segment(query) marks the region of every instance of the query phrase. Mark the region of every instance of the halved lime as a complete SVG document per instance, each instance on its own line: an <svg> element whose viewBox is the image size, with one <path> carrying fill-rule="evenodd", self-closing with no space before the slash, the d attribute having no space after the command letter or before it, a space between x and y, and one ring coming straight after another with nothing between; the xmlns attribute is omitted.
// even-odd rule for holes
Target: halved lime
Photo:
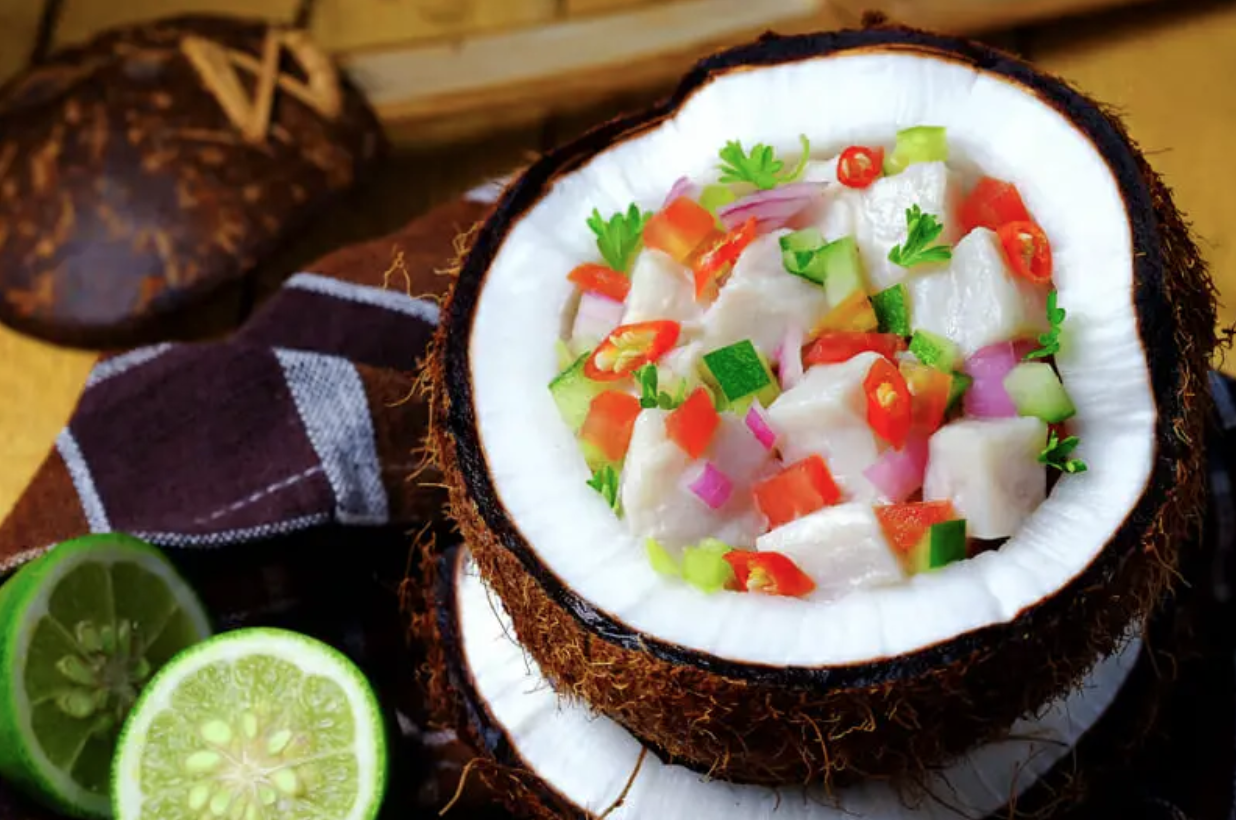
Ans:
<svg viewBox="0 0 1236 820"><path fill-rule="evenodd" d="M271 629L245 629L220 635L183 652L163 669L144 692L124 728L113 771L114 816L119 820L202 820L207 817L234 820L372 820L378 813L386 782L386 738L377 700L366 678L346 657L328 646L301 634Z"/></svg>
<svg viewBox="0 0 1236 820"><path fill-rule="evenodd" d="M110 816L109 784L115 742L127 714L150 677L178 651L209 636L209 621L193 592L158 549L119 533L89 536L62 544L22 568L0 590L0 775L64 812L78 817L95 818Z"/></svg>

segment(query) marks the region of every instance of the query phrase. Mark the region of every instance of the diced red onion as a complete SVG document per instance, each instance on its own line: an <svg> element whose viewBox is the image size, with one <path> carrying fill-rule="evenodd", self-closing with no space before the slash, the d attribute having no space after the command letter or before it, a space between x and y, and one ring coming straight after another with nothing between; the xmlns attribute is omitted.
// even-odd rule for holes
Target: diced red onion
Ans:
<svg viewBox="0 0 1236 820"><path fill-rule="evenodd" d="M819 183L792 183L764 191L758 191L718 209L717 214L727 229L732 230L743 225L751 216L756 218L758 232L763 233L784 227L802 211L816 204L821 200L825 186Z"/></svg>
<svg viewBox="0 0 1236 820"><path fill-rule="evenodd" d="M767 450L772 450L776 445L779 437L774 428L771 420L766 411L758 401L753 401L744 419L747 427L763 447Z"/></svg>
<svg viewBox="0 0 1236 820"><path fill-rule="evenodd" d="M697 199L700 192L699 186L695 185L689 178L684 176L677 179L668 193L662 205L662 209L677 199L684 196L693 199Z"/></svg>
<svg viewBox="0 0 1236 820"><path fill-rule="evenodd" d="M923 435L911 434L902 450L889 449L873 464L862 473L880 493L892 503L902 503L923 485L928 459L928 439Z"/></svg>
<svg viewBox="0 0 1236 820"><path fill-rule="evenodd" d="M729 499L733 491L733 485L730 479L710 462L705 461L687 472L685 479L688 489L698 498L710 508L716 510L723 506Z"/></svg>
<svg viewBox="0 0 1236 820"><path fill-rule="evenodd" d="M573 327L572 339L585 339L602 340L620 324L625 310L624 304L592 292L585 292L581 296Z"/></svg>
<svg viewBox="0 0 1236 820"><path fill-rule="evenodd" d="M964 365L964 371L975 380L964 395L963 406L966 415L976 418L1005 418L1017 416L1017 410L1003 385L1003 378L1021 361L1023 356L1033 348L1033 342L1001 342L982 348L971 356Z"/></svg>
<svg viewBox="0 0 1236 820"><path fill-rule="evenodd" d="M802 328L792 324L787 327L780 346L780 357L778 371L781 389L788 390L797 384L804 374L802 351L804 336Z"/></svg>

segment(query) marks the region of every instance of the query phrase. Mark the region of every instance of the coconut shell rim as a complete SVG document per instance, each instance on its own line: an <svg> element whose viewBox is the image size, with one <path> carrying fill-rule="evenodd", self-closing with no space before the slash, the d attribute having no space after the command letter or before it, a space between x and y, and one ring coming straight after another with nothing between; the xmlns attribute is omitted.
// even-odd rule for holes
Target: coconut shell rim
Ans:
<svg viewBox="0 0 1236 820"><path fill-rule="evenodd" d="M544 155L507 187L491 215L481 226L462 264L443 319L441 352L446 405L444 420L468 494L485 526L520 563L553 602L571 614L582 629L620 647L736 680L777 686L855 688L914 678L1020 633L1033 632L1038 622L1052 622L1076 596L1115 577L1130 555L1143 549L1143 537L1172 497L1182 447L1173 428L1188 413L1183 357L1173 341L1181 323L1169 305L1164 282L1168 257L1162 244L1154 197L1141 172L1138 152L1098 105L1058 79L1041 73L1016 57L969 40L894 26L788 36L769 34L752 43L721 52L696 64L669 98L643 111L617 118ZM955 62L1017 84L1065 117L1103 156L1124 199L1133 243L1134 274L1133 303L1157 412L1152 470L1141 495L1113 536L1078 575L1008 620L981 627L910 652L841 665L776 666L715 656L640 632L591 604L568 586L540 558L502 506L488 468L474 413L469 348L473 319L486 274L510 229L549 192L555 181L606 148L657 127L716 76L827 56L875 50L914 53Z"/></svg>

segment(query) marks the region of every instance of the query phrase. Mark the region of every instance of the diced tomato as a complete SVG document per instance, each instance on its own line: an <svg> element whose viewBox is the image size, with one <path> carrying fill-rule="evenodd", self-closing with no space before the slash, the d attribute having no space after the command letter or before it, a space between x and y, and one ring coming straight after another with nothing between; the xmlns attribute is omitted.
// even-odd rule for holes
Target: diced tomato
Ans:
<svg viewBox="0 0 1236 820"><path fill-rule="evenodd" d="M714 406L712 398L706 389L699 387L680 405L665 418L666 435L693 459L699 458L705 451L710 443L720 422L720 418Z"/></svg>
<svg viewBox="0 0 1236 820"><path fill-rule="evenodd" d="M798 567L789 557L777 552L758 552L743 550L733 550L723 555L734 571L736 590L793 597L804 596L814 591L816 583Z"/></svg>
<svg viewBox="0 0 1236 820"><path fill-rule="evenodd" d="M633 395L615 390L607 390L597 395L592 401L580 433L583 440L597 447L606 459L613 462L619 462L624 458L629 445L636 419L641 409L640 400Z"/></svg>
<svg viewBox="0 0 1236 820"><path fill-rule="evenodd" d="M878 319L871 301L863 291L855 290L837 305L833 307L815 329L819 333L830 331L861 332L863 333L875 331L879 325Z"/></svg>
<svg viewBox="0 0 1236 820"><path fill-rule="evenodd" d="M843 332L834 332L830 331L821 334L809 345L804 353L804 361L805 365L827 364L844 362L863 352L872 351L888 358L905 349L905 342L902 337L892 334Z"/></svg>
<svg viewBox="0 0 1236 820"><path fill-rule="evenodd" d="M904 447L911 425L911 395L905 380L898 369L886 357L874 361L863 383L867 401L867 421L874 433L898 451Z"/></svg>
<svg viewBox="0 0 1236 820"><path fill-rule="evenodd" d="M842 495L820 455L812 455L785 468L776 475L757 484L754 489L756 504L769 522L770 530L782 525L839 501Z"/></svg>
<svg viewBox="0 0 1236 820"><path fill-rule="evenodd" d="M586 263L578 266L568 275L568 279L579 286L583 291L595 293L620 302L624 302L630 292L630 281L627 276L606 266L593 263Z"/></svg>
<svg viewBox="0 0 1236 820"><path fill-rule="evenodd" d="M1013 273L1031 282L1041 284L1049 282L1052 276L1053 265L1050 244L1045 234L1038 225L1030 221L1008 223L997 231Z"/></svg>
<svg viewBox="0 0 1236 820"><path fill-rule="evenodd" d="M680 331L680 324L665 319L619 326L614 329L604 341L598 345L584 365L584 375L596 381L611 381L623 378L646 364L656 361L675 345Z"/></svg>
<svg viewBox="0 0 1236 820"><path fill-rule="evenodd" d="M726 234L696 257L693 266L696 299L713 298L720 282L736 262L741 254L756 236L757 220L752 216L740 227Z"/></svg>
<svg viewBox="0 0 1236 820"><path fill-rule="evenodd" d="M905 554L911 551L934 524L950 521L957 517L950 500L938 501L915 502L874 507L874 511L883 532L895 551Z"/></svg>
<svg viewBox="0 0 1236 820"><path fill-rule="evenodd" d="M881 175L885 153L883 147L850 146L843 151L839 157L837 171L838 181L843 185L853 188L867 188Z"/></svg>
<svg viewBox="0 0 1236 820"><path fill-rule="evenodd" d="M985 227L994 231L1011 222L1030 221L1030 216L1014 184L990 177L983 177L959 206L958 218L963 235L978 227Z"/></svg>
<svg viewBox="0 0 1236 820"><path fill-rule="evenodd" d="M951 375L940 370L916 362L902 361L899 368L912 397L911 406L911 428L929 434L937 430L942 424L948 405L953 379Z"/></svg>
<svg viewBox="0 0 1236 820"><path fill-rule="evenodd" d="M689 265L692 256L702 245L715 241L720 233L717 228L716 217L709 211L687 197L678 197L649 220L643 231L644 246L662 251L681 264Z"/></svg>

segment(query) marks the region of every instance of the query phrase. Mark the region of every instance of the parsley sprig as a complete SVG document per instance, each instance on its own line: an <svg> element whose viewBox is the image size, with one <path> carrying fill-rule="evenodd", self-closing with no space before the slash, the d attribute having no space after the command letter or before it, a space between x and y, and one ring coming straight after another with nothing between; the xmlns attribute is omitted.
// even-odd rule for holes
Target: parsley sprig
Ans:
<svg viewBox="0 0 1236 820"><path fill-rule="evenodd" d="M1063 322L1067 314L1065 310L1057 306L1057 290L1051 290L1047 298L1047 316L1051 327L1049 331L1038 336L1040 347L1026 355L1026 359L1046 358L1057 353L1060 348L1060 336Z"/></svg>
<svg viewBox="0 0 1236 820"><path fill-rule="evenodd" d="M1069 457L1079 444L1079 438L1075 436L1069 436L1061 440L1055 430L1050 430L1048 437L1047 444L1038 457L1038 462L1070 474L1085 472L1088 468L1083 460Z"/></svg>
<svg viewBox="0 0 1236 820"><path fill-rule="evenodd" d="M625 214L617 211L607 222L596 208L587 220L587 225L597 237L597 246L608 266L617 271L626 272L633 256L641 243L643 229L653 213L642 212L633 202Z"/></svg>
<svg viewBox="0 0 1236 820"><path fill-rule="evenodd" d="M803 151L797 164L789 173L784 173L785 163L776 157L773 148L763 143L755 144L748 155L740 141L729 141L719 153L723 161L719 167L722 173L720 183L748 182L763 190L769 190L780 184L796 181L804 173L809 156L810 144L805 135L799 135Z"/></svg>
<svg viewBox="0 0 1236 820"><path fill-rule="evenodd" d="M597 491L605 500L610 507L620 514L620 506L618 498L619 486L619 480L618 473L612 465L606 465L594 472L593 477L586 482L588 486Z"/></svg>
<svg viewBox="0 0 1236 820"><path fill-rule="evenodd" d="M635 375L641 390L641 407L646 409L659 408L666 410L676 409L682 403L686 385L685 380L680 381L676 396L672 396L664 391L659 391L658 381L659 377L657 367L652 364L648 364L637 370Z"/></svg>
<svg viewBox="0 0 1236 820"><path fill-rule="evenodd" d="M891 248L887 258L895 264L905 268L920 264L947 261L952 257L951 249L945 244L929 246L943 231L943 226L935 216L923 212L916 203L905 212L908 231L905 243Z"/></svg>

